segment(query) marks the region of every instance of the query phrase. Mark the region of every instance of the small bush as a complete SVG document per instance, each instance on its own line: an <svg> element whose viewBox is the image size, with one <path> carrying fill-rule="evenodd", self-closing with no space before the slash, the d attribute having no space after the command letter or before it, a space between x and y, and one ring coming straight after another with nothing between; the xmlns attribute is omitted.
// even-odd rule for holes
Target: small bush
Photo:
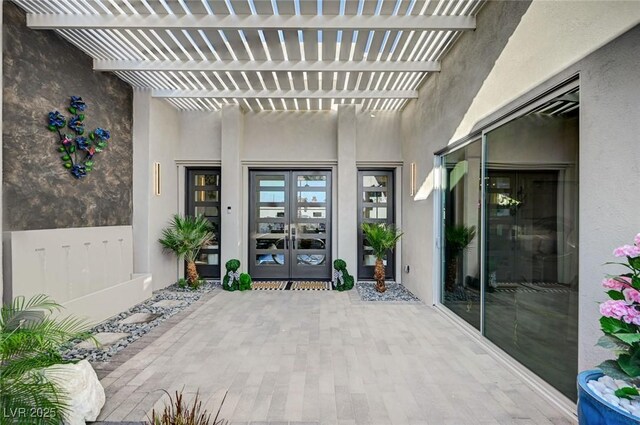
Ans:
<svg viewBox="0 0 640 425"><path fill-rule="evenodd" d="M187 280L184 278L180 278L177 283L178 287L179 287L183 289L187 288L188 284Z"/></svg>
<svg viewBox="0 0 640 425"><path fill-rule="evenodd" d="M354 284L354 278L348 273L346 262L341 259L337 259L333 262L334 270L334 274L335 280L334 282L336 290L341 291L349 290L353 288Z"/></svg>
<svg viewBox="0 0 640 425"><path fill-rule="evenodd" d="M246 273L242 273L239 277L239 289L242 291L247 290L251 290L252 279L250 275Z"/></svg>
<svg viewBox="0 0 640 425"><path fill-rule="evenodd" d="M235 259L231 259L225 263L226 271L223 277L223 289L229 291L234 291L240 289L239 276L238 270L241 264L239 260Z"/></svg>
<svg viewBox="0 0 640 425"><path fill-rule="evenodd" d="M155 408L152 412L150 420L146 425L225 425L229 423L226 420L218 419L219 413L226 398L226 394L216 415L212 422L211 414L202 408L202 403L197 392L192 404L189 404L184 401L182 391L176 391L174 398L168 393L170 403L166 404L161 412L156 413Z"/></svg>

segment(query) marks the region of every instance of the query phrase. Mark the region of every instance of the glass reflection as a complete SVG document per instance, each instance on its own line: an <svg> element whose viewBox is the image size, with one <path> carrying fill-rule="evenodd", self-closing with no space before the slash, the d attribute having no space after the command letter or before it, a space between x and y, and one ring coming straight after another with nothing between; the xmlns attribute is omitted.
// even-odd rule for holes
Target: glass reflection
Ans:
<svg viewBox="0 0 640 425"><path fill-rule="evenodd" d="M476 328L480 330L480 246L479 242L481 186L480 182L482 142L478 140L454 152L443 157L443 236L443 250L442 303Z"/></svg>
<svg viewBox="0 0 640 425"><path fill-rule="evenodd" d="M485 305L485 335L504 350L570 398L576 399L575 377L577 372L578 241L578 112L576 101L575 107L568 106L559 113L543 109L519 118L487 134L486 215L486 273L487 291Z"/></svg>

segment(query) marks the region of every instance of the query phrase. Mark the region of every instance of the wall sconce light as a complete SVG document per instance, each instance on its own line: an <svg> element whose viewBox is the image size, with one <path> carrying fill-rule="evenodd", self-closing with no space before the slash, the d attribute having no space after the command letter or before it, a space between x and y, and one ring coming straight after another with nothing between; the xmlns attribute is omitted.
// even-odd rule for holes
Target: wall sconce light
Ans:
<svg viewBox="0 0 640 425"><path fill-rule="evenodd" d="M416 165L415 161L410 164L410 196L415 196L416 192L417 174Z"/></svg>
<svg viewBox="0 0 640 425"><path fill-rule="evenodd" d="M153 171L154 195L159 196L161 195L161 164L158 162L154 162L153 167Z"/></svg>

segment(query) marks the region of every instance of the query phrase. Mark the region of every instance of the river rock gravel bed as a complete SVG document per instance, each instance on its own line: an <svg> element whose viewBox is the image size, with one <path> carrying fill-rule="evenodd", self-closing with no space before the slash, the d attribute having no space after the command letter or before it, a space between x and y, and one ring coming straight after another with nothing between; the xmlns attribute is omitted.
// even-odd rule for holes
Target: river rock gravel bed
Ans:
<svg viewBox="0 0 640 425"><path fill-rule="evenodd" d="M395 282L386 282L386 291L382 293L377 292L375 289L375 282L356 282L356 288L360 296L363 301L381 301L420 302L420 300L402 285Z"/></svg>
<svg viewBox="0 0 640 425"><path fill-rule="evenodd" d="M620 398L615 395L615 391L620 388L632 386L630 384L622 380L615 380L610 377L605 375L596 380L592 380L587 383L587 385L596 395L610 404L623 410L637 417L640 417L640 400L635 399L631 400L624 398Z"/></svg>
<svg viewBox="0 0 640 425"><path fill-rule="evenodd" d="M208 281L195 290L180 287L175 284L154 292L151 298L115 316L91 329L89 333L93 335L105 333L125 333L130 335L109 346L86 348L82 348L77 345L81 340L74 341L72 345L62 350L62 357L67 360L79 360L86 359L91 362L102 361L107 361L114 355L172 316L185 309L198 300L205 294L211 291L220 289L220 281ZM150 321L141 323L121 323L135 313L149 313L157 317ZM169 300L182 302L178 305L172 305L165 307L154 305L160 302Z"/></svg>

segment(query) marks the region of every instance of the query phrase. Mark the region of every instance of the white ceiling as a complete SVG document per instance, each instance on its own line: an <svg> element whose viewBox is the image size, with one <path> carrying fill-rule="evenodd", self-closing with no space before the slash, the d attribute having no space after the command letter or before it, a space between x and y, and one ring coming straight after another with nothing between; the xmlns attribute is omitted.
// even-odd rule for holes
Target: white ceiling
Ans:
<svg viewBox="0 0 640 425"><path fill-rule="evenodd" d="M420 84L430 72L439 72L441 59L461 32L475 29L475 16L485 0L12 0L27 12L27 24L33 29L53 29L93 58L95 70L113 72L134 87L151 89L154 96L164 98L177 108L184 110L216 110L225 104L239 104L250 110L327 110L338 104L361 104L365 110L401 110L410 99L416 97Z"/></svg>

